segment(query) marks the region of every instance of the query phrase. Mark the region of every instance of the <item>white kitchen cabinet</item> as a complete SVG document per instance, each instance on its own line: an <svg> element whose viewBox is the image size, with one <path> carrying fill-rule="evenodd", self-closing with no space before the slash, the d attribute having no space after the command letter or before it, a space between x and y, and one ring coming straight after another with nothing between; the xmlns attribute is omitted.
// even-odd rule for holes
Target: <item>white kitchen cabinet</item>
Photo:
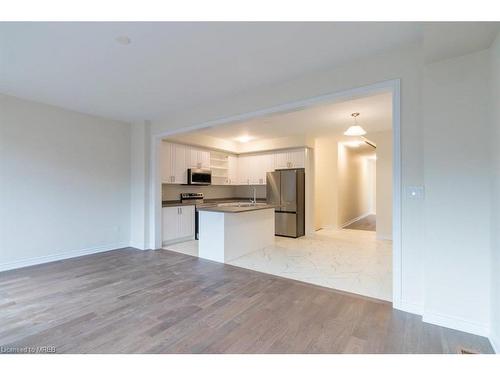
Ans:
<svg viewBox="0 0 500 375"><path fill-rule="evenodd" d="M276 169L305 168L305 148L236 156L213 151L212 153L196 147L167 142L163 142L162 165L162 182L170 184L187 184L187 168L197 168L212 169L212 185L266 185L266 173Z"/></svg>
<svg viewBox="0 0 500 375"><path fill-rule="evenodd" d="M195 206L184 206L163 207L162 212L162 241L165 243L170 243L182 240L193 239L195 234Z"/></svg>
<svg viewBox="0 0 500 375"><path fill-rule="evenodd" d="M162 173L162 183L177 184L187 183L187 168L186 163L188 156L186 146L163 141L162 148L162 159L161 163Z"/></svg>
<svg viewBox="0 0 500 375"><path fill-rule="evenodd" d="M238 157L233 155L228 155L228 161L227 166L228 164L227 184L230 185L238 185L238 172L239 164Z"/></svg>
<svg viewBox="0 0 500 375"><path fill-rule="evenodd" d="M299 149L296 150L279 151L275 153L274 164L275 169L300 168L305 168L305 149Z"/></svg>
<svg viewBox="0 0 500 375"><path fill-rule="evenodd" d="M266 185L266 173L274 170L274 153L264 153L266 154L243 155L238 158L238 167L239 183L246 185Z"/></svg>
<svg viewBox="0 0 500 375"><path fill-rule="evenodd" d="M189 157L188 168L194 168L209 169L210 167L210 152L192 147L187 146L189 147Z"/></svg>
<svg viewBox="0 0 500 375"><path fill-rule="evenodd" d="M187 168L197 168L210 169L210 152L194 147L168 142L163 142L162 147L162 182L170 184L187 184Z"/></svg>

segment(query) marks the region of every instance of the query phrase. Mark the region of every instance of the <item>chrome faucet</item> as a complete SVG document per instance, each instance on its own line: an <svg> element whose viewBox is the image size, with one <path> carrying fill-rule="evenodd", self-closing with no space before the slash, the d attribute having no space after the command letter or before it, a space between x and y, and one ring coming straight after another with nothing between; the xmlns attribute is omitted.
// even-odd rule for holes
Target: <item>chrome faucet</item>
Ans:
<svg viewBox="0 0 500 375"><path fill-rule="evenodd" d="M256 203L256 187L254 186L252 186L253 192L253 201L251 198L251 203L255 205Z"/></svg>

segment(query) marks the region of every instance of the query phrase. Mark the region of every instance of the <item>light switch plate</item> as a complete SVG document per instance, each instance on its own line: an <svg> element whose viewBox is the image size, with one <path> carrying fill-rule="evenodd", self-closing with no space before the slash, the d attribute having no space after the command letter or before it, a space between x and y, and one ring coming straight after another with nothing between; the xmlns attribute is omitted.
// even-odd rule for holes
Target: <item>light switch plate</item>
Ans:
<svg viewBox="0 0 500 375"><path fill-rule="evenodd" d="M425 197L425 191L424 186L408 186L406 189L406 195L408 199L415 200L423 200Z"/></svg>

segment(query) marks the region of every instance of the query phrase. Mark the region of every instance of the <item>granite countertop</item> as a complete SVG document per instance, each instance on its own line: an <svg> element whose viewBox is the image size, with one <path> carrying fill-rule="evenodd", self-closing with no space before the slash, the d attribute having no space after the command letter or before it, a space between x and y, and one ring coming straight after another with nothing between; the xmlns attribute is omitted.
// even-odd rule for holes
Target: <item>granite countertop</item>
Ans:
<svg viewBox="0 0 500 375"><path fill-rule="evenodd" d="M250 202L250 198L218 198L214 199L204 199L204 203L198 204L197 205L199 208L203 208L212 207L219 203L242 202L246 202L246 201ZM166 200L162 202L162 207L185 206L196 205L194 202L183 202L183 203L179 200ZM265 203L267 199L257 198L257 202L261 203Z"/></svg>
<svg viewBox="0 0 500 375"><path fill-rule="evenodd" d="M272 209L276 208L276 205L268 204L261 204L263 205L247 206L240 206L242 207L234 206L225 206L219 207L217 206L199 207L197 211L221 212L222 213L237 213L253 211L267 209Z"/></svg>

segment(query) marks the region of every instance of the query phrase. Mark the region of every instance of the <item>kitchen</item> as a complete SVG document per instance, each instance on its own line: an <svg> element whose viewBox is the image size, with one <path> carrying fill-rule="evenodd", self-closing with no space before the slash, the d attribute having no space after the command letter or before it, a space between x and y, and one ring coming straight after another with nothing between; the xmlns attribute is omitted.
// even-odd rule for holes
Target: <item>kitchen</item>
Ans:
<svg viewBox="0 0 500 375"><path fill-rule="evenodd" d="M389 301L392 297L391 184L391 93L379 93L372 96L314 106L253 119L168 136L161 143L161 156L163 232L163 249L305 282ZM352 129L361 130L363 134L350 134ZM356 230L365 226L372 231ZM379 159L376 163L375 149Z"/></svg>
<svg viewBox="0 0 500 375"><path fill-rule="evenodd" d="M162 190L163 244L165 248L208 259L225 262L272 244L274 234L291 237L299 237L305 235L305 178L306 162L311 151L306 148L299 148L238 155L191 145L163 141L162 146ZM223 256L211 254L219 249L224 252L224 243L218 243L212 236L224 233L224 228L212 228L213 221L204 216L227 215L226 221L236 216L242 222L238 227L239 249L226 250L227 255ZM294 206L290 203L285 208L287 212L280 212L279 185L279 176L274 170L281 170L299 176L298 190L289 179L283 178L284 187L289 187L287 201L293 200L291 194L296 193L300 204ZM260 220L251 220L252 216L263 215L262 210L267 211L268 225L263 229L257 225L253 228L248 228L249 224ZM266 240L249 247L241 244L250 244L253 237L263 238L263 233L267 233ZM250 238L242 239L242 227L246 227ZM271 190L270 195L266 191L266 187ZM268 184L270 177L272 185Z"/></svg>

